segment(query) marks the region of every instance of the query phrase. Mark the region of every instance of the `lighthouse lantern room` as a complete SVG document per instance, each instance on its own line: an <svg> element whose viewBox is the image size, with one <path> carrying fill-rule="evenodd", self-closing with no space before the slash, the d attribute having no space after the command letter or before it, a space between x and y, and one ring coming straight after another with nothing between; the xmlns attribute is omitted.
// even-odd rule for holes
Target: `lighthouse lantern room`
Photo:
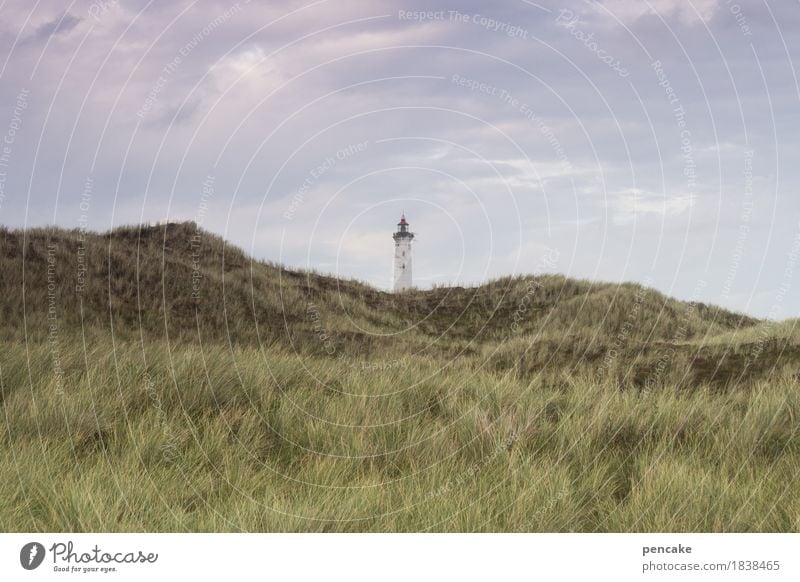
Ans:
<svg viewBox="0 0 800 582"><path fill-rule="evenodd" d="M415 235L409 230L409 226L404 214L403 214L397 226L397 231L392 235L395 242L394 265L394 291L403 291L412 288L413 284L412 279L412 242Z"/></svg>

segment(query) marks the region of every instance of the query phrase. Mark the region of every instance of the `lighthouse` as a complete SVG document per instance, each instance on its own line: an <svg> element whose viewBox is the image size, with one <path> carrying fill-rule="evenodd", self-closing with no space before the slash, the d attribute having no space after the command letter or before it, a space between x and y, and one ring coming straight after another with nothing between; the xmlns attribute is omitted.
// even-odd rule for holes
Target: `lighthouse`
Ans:
<svg viewBox="0 0 800 582"><path fill-rule="evenodd" d="M414 238L414 233L410 232L408 223L403 213L397 227L397 231L392 235L395 242L394 265L394 291L403 291L412 288L413 284L412 279L412 242Z"/></svg>

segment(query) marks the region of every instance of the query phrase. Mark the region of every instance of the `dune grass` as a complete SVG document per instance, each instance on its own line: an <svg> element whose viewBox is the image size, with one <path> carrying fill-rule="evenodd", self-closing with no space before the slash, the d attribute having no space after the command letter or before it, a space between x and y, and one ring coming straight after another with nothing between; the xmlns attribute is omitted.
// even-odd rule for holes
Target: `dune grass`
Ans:
<svg viewBox="0 0 800 582"><path fill-rule="evenodd" d="M753 383L744 390L721 391L706 387L636 391L573 376L557 382L478 370L466 359L449 364L421 357L408 366L379 370L277 351L242 348L120 344L86 351L78 344L63 352L61 382L53 378L49 345L5 345L1 356L4 423L0 453L0 527L7 531L797 531L800 526L800 440L800 398L795 381L789 377Z"/></svg>
<svg viewBox="0 0 800 582"><path fill-rule="evenodd" d="M392 295L359 283L255 261L217 237L186 223L156 227L127 227L103 234L47 229L0 232L0 530L13 531L800 531L800 337L796 320L768 323L708 305L676 301L638 285L582 282L555 275L508 277L471 288L445 287Z"/></svg>

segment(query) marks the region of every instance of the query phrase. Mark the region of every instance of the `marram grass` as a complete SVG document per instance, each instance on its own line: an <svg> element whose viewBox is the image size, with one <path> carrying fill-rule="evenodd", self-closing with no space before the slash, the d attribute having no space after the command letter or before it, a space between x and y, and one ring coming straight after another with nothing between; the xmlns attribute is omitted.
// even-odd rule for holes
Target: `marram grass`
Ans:
<svg viewBox="0 0 800 582"><path fill-rule="evenodd" d="M259 262L192 223L124 228L103 234L48 229L0 230L0 531L728 531L800 532L800 322L763 322L709 305L676 301L639 285L596 283L551 275L508 277L474 287L444 287L392 295L359 283Z"/></svg>
<svg viewBox="0 0 800 582"><path fill-rule="evenodd" d="M380 370L284 352L222 346L127 344L107 342L100 347L73 343L61 353L62 379L54 381L50 345L5 344L1 355L3 428L0 462L0 527L5 531L796 531L800 530L800 394L792 376L756 382L740 390L693 389L621 390L618 385L575 376L556 382L484 371L465 358L444 367L440 361L419 357L406 366Z"/></svg>

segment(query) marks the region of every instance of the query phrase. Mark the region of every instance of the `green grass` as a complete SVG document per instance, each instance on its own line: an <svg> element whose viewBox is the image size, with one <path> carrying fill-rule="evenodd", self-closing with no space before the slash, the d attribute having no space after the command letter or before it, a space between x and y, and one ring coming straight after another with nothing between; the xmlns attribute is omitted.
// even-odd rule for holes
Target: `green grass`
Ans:
<svg viewBox="0 0 800 582"><path fill-rule="evenodd" d="M795 322L762 322L710 306L681 303L635 285L595 284L556 276L506 278L472 289L446 288L391 295L364 285L256 262L209 233L201 232L199 294L192 296L191 223L153 229L128 228L86 238L84 289L76 291L77 232L0 230L0 346L0 442L0 530L15 531L800 531L800 339ZM54 248L48 274L48 242Z"/></svg>
<svg viewBox="0 0 800 582"><path fill-rule="evenodd" d="M86 363L81 346L63 352L63 392L51 376L49 346L4 345L2 362L4 428L0 458L0 525L4 530L125 531L150 530L199 531L796 531L800 525L800 494L797 489L800 407L797 385L786 379L758 382L744 390L719 392L712 389L629 391L575 377L554 385L509 374L486 373L461 360L445 370L437 360L416 359L413 366L377 372L341 366L334 361L245 348L184 346L170 351L164 344L150 343L145 347L121 343L112 350L92 349Z"/></svg>

